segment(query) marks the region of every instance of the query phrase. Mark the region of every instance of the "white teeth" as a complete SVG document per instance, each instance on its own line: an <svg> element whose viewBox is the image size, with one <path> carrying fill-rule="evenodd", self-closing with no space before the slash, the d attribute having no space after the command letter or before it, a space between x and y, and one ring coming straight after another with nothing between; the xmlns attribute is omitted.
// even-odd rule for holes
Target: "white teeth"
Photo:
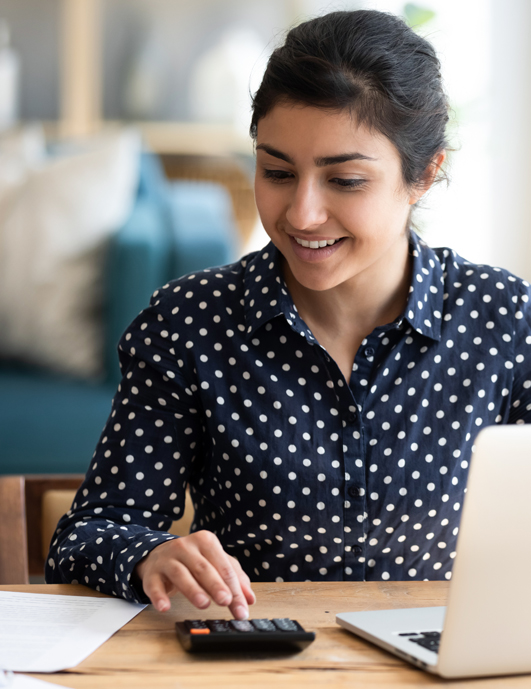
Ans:
<svg viewBox="0 0 531 689"><path fill-rule="evenodd" d="M300 245L306 248L316 249L320 248L324 248L326 245L331 246L336 243L338 239L323 240L317 241L308 241L300 239L295 237L296 242Z"/></svg>

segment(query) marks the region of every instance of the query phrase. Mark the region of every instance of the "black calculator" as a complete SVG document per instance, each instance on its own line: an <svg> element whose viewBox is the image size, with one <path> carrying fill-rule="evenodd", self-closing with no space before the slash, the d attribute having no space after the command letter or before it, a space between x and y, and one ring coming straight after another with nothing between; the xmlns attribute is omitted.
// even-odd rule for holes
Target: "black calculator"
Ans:
<svg viewBox="0 0 531 689"><path fill-rule="evenodd" d="M176 623L176 630L179 641L185 650L190 652L205 651L276 651L297 652L303 649L315 639L315 633L306 631L297 621L286 618L276 618L274 619L225 620L186 620Z"/></svg>

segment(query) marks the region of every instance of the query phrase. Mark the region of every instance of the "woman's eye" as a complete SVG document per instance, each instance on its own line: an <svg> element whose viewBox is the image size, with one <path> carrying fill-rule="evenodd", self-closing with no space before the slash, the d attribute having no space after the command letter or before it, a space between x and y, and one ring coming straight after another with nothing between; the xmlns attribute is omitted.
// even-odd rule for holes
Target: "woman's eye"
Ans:
<svg viewBox="0 0 531 689"><path fill-rule="evenodd" d="M272 181L273 182L281 183L292 178L293 176L291 173L283 170L267 169L263 169L263 177Z"/></svg>
<svg viewBox="0 0 531 689"><path fill-rule="evenodd" d="M357 178L346 179L344 178L332 178L331 182L342 188L349 189L354 189L359 187L365 184L366 180Z"/></svg>

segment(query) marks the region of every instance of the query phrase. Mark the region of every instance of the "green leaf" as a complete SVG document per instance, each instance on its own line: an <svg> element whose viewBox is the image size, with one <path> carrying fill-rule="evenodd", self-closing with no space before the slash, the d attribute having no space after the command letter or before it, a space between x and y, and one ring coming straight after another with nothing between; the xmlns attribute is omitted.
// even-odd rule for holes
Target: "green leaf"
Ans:
<svg viewBox="0 0 531 689"><path fill-rule="evenodd" d="M403 9L403 14L408 25L413 28L416 28L431 21L436 15L435 11L428 8L422 7L414 3L406 3Z"/></svg>

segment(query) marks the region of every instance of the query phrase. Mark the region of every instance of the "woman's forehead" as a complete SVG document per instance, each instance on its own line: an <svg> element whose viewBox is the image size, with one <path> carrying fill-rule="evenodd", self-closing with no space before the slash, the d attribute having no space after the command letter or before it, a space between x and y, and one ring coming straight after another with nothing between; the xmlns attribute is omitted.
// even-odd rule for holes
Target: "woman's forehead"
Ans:
<svg viewBox="0 0 531 689"><path fill-rule="evenodd" d="M358 122L354 114L349 110L333 110L291 103L280 103L273 107L266 116L258 121L256 142L257 150L267 153L269 149L274 149L291 158L294 162L300 157L318 159L356 154L357 160L387 160L399 158L395 145L376 130Z"/></svg>

